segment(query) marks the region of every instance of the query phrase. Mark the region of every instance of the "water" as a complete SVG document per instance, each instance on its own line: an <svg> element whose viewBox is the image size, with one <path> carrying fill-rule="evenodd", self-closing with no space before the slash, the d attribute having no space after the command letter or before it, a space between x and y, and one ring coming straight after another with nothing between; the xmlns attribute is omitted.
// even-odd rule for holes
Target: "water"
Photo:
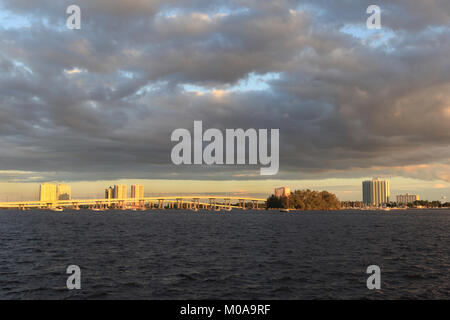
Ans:
<svg viewBox="0 0 450 320"><path fill-rule="evenodd" d="M350 212L311 212L298 214L258 211L215 213L179 211L117 212L56 212L36 211L22 212L1 210L0 218L0 299L295 299L450 299L449 252L450 211ZM373 264L379 265L381 270L382 290L371 291L366 288L366 267ZM66 267L73 264L81 266L81 290L66 289Z"/></svg>

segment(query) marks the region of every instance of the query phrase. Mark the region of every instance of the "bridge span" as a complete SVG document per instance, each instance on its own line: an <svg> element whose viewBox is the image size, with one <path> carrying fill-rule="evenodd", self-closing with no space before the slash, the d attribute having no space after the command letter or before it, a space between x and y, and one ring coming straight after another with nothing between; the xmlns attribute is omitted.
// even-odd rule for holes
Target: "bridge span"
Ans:
<svg viewBox="0 0 450 320"><path fill-rule="evenodd" d="M184 209L196 211L200 209L209 210L225 210L230 211L233 209L261 209L265 208L266 199L242 197L232 197L212 196L178 196L133 198L113 199L85 199L59 200L51 202L43 201L0 202L0 209L17 209L21 210L34 209L46 209L55 210L68 209L77 210L83 208L100 211L101 210L112 209L127 210L125 209L138 210L163 209Z"/></svg>

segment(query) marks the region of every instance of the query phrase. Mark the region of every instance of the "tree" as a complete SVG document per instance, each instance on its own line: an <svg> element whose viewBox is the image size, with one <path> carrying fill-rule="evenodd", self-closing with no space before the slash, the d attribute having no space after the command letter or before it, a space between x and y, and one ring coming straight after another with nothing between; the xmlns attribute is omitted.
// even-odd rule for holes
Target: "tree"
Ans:
<svg viewBox="0 0 450 320"><path fill-rule="evenodd" d="M267 200L267 208L290 208L300 210L338 210L341 206L339 201L335 194L330 193L326 191L319 192L307 189L305 190L296 190L287 197L276 197L272 194Z"/></svg>
<svg viewBox="0 0 450 320"><path fill-rule="evenodd" d="M271 195L267 200L267 208L282 208L282 203L281 198L274 196L276 195Z"/></svg>

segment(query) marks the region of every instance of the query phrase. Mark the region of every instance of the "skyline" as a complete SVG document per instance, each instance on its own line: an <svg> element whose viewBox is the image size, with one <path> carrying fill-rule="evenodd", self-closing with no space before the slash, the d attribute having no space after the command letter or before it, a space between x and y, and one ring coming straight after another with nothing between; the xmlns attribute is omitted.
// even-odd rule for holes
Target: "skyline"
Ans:
<svg viewBox="0 0 450 320"><path fill-rule="evenodd" d="M175 180L109 180L92 182L88 181L64 182L71 185L73 198L104 198L105 189L116 184L128 185L139 184L144 186L146 196L170 195L210 194L208 193L231 195L246 195L258 197L271 195L275 187L286 186L294 190L308 189L320 191L324 190L334 193L342 201L362 201L362 195L361 184L363 180L372 180L373 176L365 179L345 179L346 185L342 184L343 180L336 179L299 181L287 180L257 180L239 181L233 180L229 181ZM450 188L444 188L440 185L435 185L433 181L424 184L423 180L407 179L401 179L400 184L398 178L390 178L391 186L391 200L394 201L396 196L404 194L418 194L422 200L441 200L442 195L448 197ZM0 202L39 199L39 183L0 183ZM435 190L439 190L439 196L435 197ZM56 183L61 181L52 181Z"/></svg>
<svg viewBox="0 0 450 320"><path fill-rule="evenodd" d="M164 192L184 186L199 192L212 188L217 192L244 192L248 194L266 194L278 186L329 190L345 201L361 199L360 181L377 176L389 178L392 183L392 194L417 193L423 199L438 200L443 196L450 197L450 58L450 2L443 0L424 3L418 0L378 1L382 11L381 30L366 30L368 0L353 4L339 4L326 1L267 1L245 0L215 1L127 1L126 7L118 1L78 1L83 16L81 30L67 30L65 8L72 2L0 0L0 187L0 200L35 196L34 186L47 180L73 184L73 193L83 195L82 185L98 194L113 181L142 183L148 192ZM179 128L191 130L195 120L203 121L205 128L280 129L279 173L268 180L258 175L259 166L174 166L170 160L171 132Z"/></svg>

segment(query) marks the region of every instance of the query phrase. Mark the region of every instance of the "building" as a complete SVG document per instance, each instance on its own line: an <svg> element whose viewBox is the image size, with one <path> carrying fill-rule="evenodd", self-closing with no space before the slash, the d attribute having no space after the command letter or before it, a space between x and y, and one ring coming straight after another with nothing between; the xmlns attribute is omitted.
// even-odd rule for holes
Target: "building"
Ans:
<svg viewBox="0 0 450 320"><path fill-rule="evenodd" d="M379 206L384 204L389 203L390 193L390 184L388 180L380 180L377 178L375 178L370 181L363 181L362 183L363 203L366 205L375 206Z"/></svg>
<svg viewBox="0 0 450 320"><path fill-rule="evenodd" d="M275 196L278 197L286 197L290 195L291 193L291 189L287 187L280 187L275 189Z"/></svg>
<svg viewBox="0 0 450 320"><path fill-rule="evenodd" d="M114 188L114 194L113 198L116 199L126 199L127 197L127 187L124 185L115 185Z"/></svg>
<svg viewBox="0 0 450 320"><path fill-rule="evenodd" d="M141 185L132 185L131 188L131 198L137 199L141 199L144 198L144 187Z"/></svg>
<svg viewBox="0 0 450 320"><path fill-rule="evenodd" d="M49 183L44 183L40 185L40 201L48 203L52 203L57 201L57 187L55 184Z"/></svg>
<svg viewBox="0 0 450 320"><path fill-rule="evenodd" d="M396 196L397 204L403 204L414 203L415 201L419 201L420 199L419 195L414 194L412 195L408 194L402 195L398 195Z"/></svg>
<svg viewBox="0 0 450 320"><path fill-rule="evenodd" d="M44 183L40 185L40 201L46 202L49 203L55 202L59 200L71 200L71 187L70 185L62 184L58 184L58 185L51 183Z"/></svg>
<svg viewBox="0 0 450 320"><path fill-rule="evenodd" d="M139 200L144 198L144 187L141 185L132 185L131 188L131 198L135 199L134 205L139 205L140 201Z"/></svg>
<svg viewBox="0 0 450 320"><path fill-rule="evenodd" d="M110 186L109 188L105 189L105 199L113 199L114 195L114 189Z"/></svg>
<svg viewBox="0 0 450 320"><path fill-rule="evenodd" d="M60 200L71 200L71 186L64 184L58 184L57 189L57 199Z"/></svg>

